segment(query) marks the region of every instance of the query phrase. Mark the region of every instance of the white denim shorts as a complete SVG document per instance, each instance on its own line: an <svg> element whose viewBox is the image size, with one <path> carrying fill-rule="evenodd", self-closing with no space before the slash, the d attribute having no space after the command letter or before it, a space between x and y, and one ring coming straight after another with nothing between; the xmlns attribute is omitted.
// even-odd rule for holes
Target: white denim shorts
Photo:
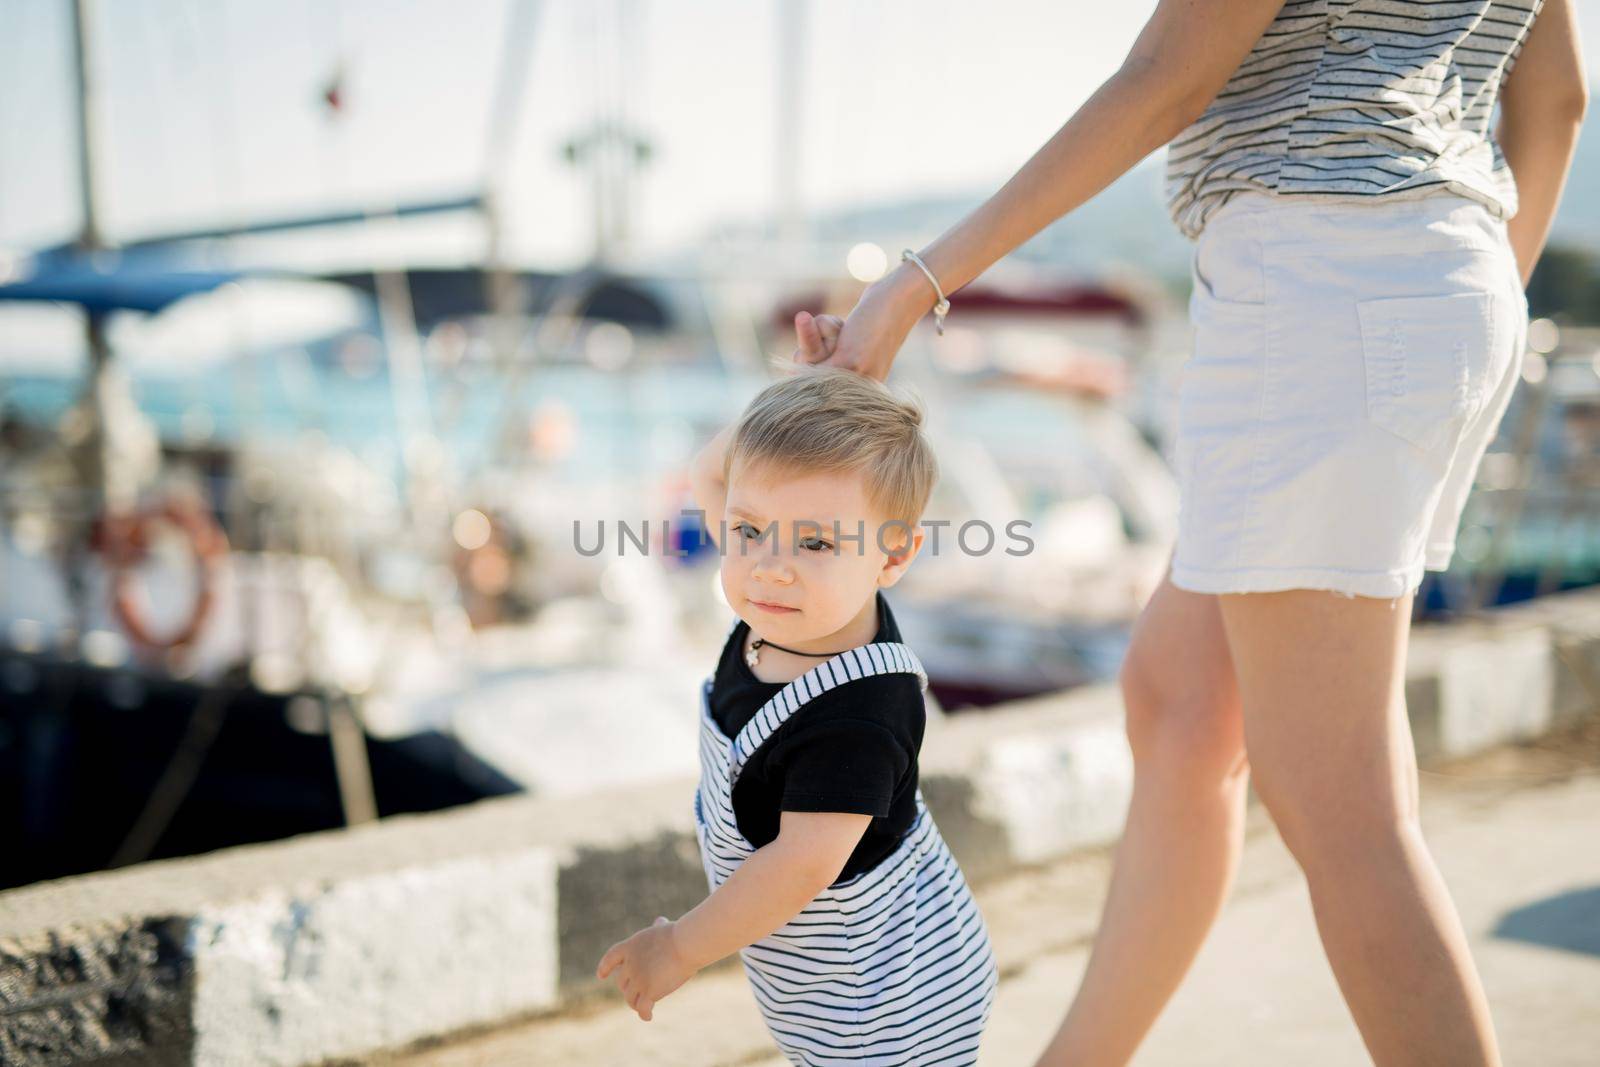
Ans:
<svg viewBox="0 0 1600 1067"><path fill-rule="evenodd" d="M1313 203L1248 191L1238 194L1210 218L1192 253L1192 353L1181 369L1174 457L1180 490L1179 532L1171 569L1172 584L1199 593L1232 593L1308 588L1392 599L1418 587L1424 570L1447 570L1466 498L1520 376L1527 326L1527 304L1504 223L1476 202L1450 193L1403 201Z"/></svg>

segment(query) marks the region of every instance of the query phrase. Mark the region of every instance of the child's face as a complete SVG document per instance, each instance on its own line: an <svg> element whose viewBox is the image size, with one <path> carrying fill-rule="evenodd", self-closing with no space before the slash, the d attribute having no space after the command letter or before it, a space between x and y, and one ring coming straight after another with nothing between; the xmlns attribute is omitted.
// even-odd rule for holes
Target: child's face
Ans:
<svg viewBox="0 0 1600 1067"><path fill-rule="evenodd" d="M859 473L823 473L800 476L775 476L758 466L743 465L730 472L725 515L728 530L721 562L721 583L729 605L759 633L780 644L817 640L840 630L861 614L877 590L895 584L920 547L923 534L914 531L907 546L905 526L886 523L869 501Z"/></svg>

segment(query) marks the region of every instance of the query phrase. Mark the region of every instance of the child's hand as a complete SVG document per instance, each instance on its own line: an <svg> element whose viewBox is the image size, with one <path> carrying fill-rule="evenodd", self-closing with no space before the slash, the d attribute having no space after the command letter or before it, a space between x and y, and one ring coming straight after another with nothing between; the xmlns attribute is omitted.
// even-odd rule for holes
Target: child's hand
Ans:
<svg viewBox="0 0 1600 1067"><path fill-rule="evenodd" d="M610 975L629 1006L645 1021L651 1021L654 1004L678 988L695 973L679 951L674 935L674 924L664 917L658 917L653 925L612 946L603 956L597 968L597 978L604 980Z"/></svg>
<svg viewBox="0 0 1600 1067"><path fill-rule="evenodd" d="M812 316L809 312L801 311L794 317L798 344L792 358L795 363L820 363L831 357L834 353L844 321L835 315Z"/></svg>

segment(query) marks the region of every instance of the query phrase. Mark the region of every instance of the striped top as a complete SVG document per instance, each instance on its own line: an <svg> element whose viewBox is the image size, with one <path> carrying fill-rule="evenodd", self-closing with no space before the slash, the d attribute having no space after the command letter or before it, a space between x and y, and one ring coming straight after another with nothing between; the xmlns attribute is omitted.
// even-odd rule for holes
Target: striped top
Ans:
<svg viewBox="0 0 1600 1067"><path fill-rule="evenodd" d="M1164 190L1171 217L1185 236L1197 239L1208 217L1241 190L1345 202L1375 197L1407 199L1447 192L1482 202L1497 218L1508 219L1518 210L1515 183L1490 126L1499 87L1512 68L1544 0L1289 0L1203 114L1168 145Z"/></svg>

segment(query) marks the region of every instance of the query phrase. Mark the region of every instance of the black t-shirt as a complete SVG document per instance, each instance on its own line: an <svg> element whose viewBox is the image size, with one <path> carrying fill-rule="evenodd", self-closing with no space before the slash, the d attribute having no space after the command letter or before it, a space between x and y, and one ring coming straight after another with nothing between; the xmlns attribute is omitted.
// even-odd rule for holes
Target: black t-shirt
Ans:
<svg viewBox="0 0 1600 1067"><path fill-rule="evenodd" d="M809 700L751 755L735 784L732 800L739 831L758 849L778 837L780 811L847 812L874 816L838 878L840 882L872 868L892 853L914 820L918 754L925 728L925 707L919 682L915 674L895 673L850 680ZM750 626L742 620L730 635L718 665L709 697L712 718L729 738L735 737L753 715L786 684L758 680L743 659ZM876 594L879 626L873 642L900 642L900 633L881 591Z"/></svg>

